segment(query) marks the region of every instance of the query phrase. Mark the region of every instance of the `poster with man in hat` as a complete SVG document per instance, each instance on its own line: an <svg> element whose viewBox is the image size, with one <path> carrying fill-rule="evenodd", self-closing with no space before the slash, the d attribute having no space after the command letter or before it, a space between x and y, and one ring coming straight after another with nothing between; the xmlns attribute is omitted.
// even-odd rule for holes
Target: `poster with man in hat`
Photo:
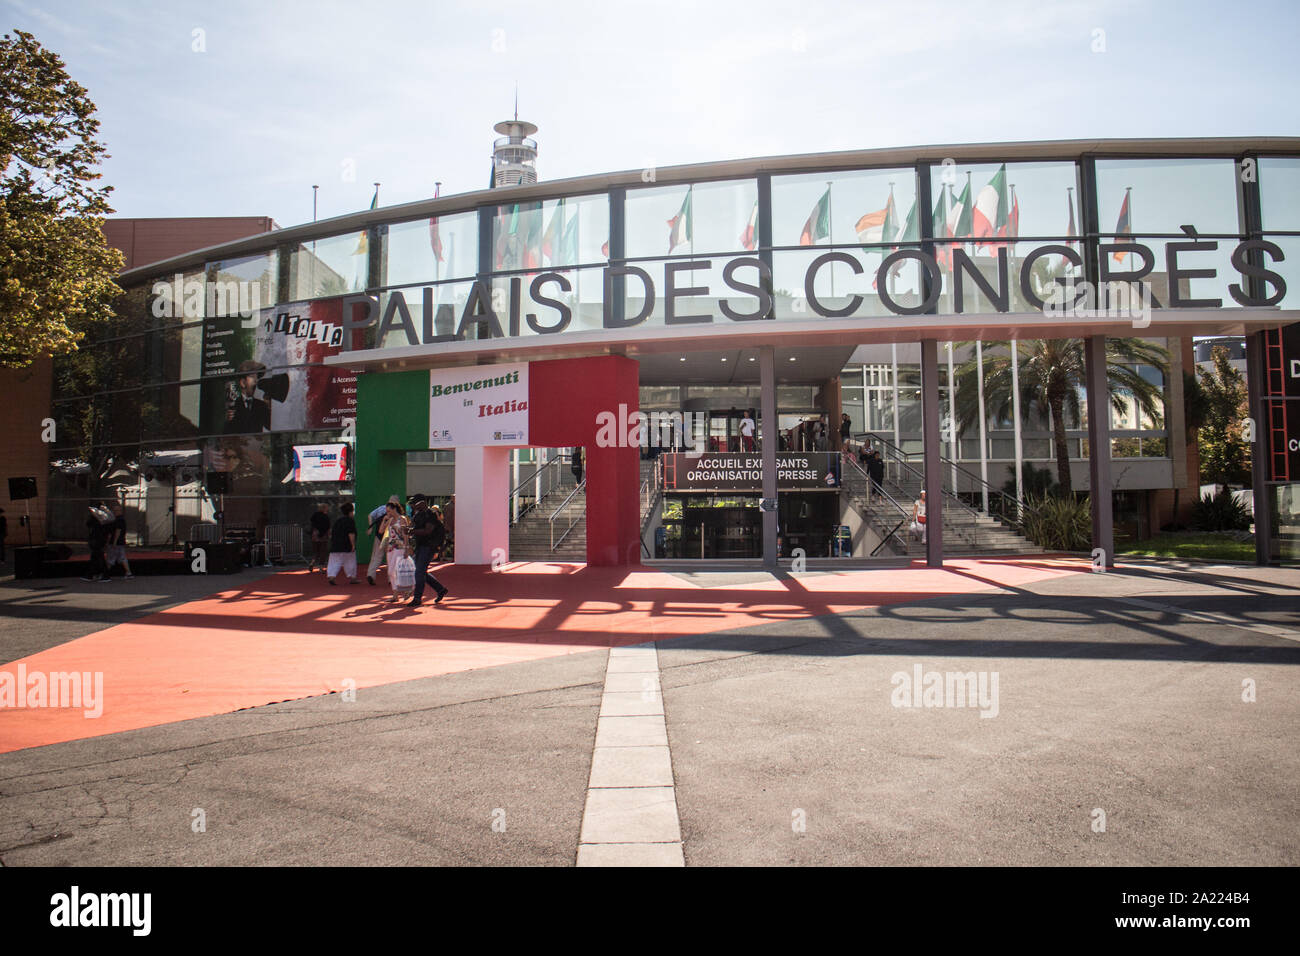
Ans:
<svg viewBox="0 0 1300 956"><path fill-rule="evenodd" d="M268 431L271 426L271 412L269 399L257 397L255 393L260 378L266 371L266 366L254 360L245 360L238 367L239 378L229 384L223 433L230 434Z"/></svg>

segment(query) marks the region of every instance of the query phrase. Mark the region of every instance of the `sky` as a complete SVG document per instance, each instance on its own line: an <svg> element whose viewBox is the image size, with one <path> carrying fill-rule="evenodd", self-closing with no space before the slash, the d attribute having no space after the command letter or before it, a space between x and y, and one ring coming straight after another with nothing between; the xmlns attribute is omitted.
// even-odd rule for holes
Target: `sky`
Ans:
<svg viewBox="0 0 1300 956"><path fill-rule="evenodd" d="M486 187L495 123L514 113L539 126L539 178L549 180L622 170L760 156L899 146L1049 139L1300 135L1300 76L1293 47L1300 30L1300 4L1267 0L1252 5L1134 0L1000 2L675 2L300 2L289 0L154 3L119 0L1 0L6 32L22 28L64 59L69 74L90 91L110 157L102 168L118 217L271 216L281 227L311 221L314 183L320 220L367 208L379 181L381 207L428 198L439 180L443 196Z"/></svg>

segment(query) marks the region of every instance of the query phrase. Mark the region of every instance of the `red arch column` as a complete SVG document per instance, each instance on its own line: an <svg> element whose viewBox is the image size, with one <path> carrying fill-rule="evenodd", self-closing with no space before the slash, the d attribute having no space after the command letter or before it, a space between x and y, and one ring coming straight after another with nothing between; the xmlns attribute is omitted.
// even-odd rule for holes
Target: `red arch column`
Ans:
<svg viewBox="0 0 1300 956"><path fill-rule="evenodd" d="M628 415L639 409L639 363L622 356L597 357L530 362L529 369L529 445L541 447L583 446L586 454L587 504L587 562L589 566L635 566L641 564L639 446L627 442L626 419L621 417L621 441L618 447L601 447L596 444L597 415L603 412Z"/></svg>

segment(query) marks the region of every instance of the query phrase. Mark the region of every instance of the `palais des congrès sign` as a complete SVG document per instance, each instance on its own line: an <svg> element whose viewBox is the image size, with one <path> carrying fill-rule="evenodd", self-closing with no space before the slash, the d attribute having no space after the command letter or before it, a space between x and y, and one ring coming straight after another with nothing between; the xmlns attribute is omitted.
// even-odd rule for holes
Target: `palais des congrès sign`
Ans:
<svg viewBox="0 0 1300 956"><path fill-rule="evenodd" d="M521 314L523 277L511 277L507 313L504 317L496 311L488 278L474 279L454 335L434 332L433 287L423 288L423 335L418 333L403 291L393 290L379 325L377 341L400 328L411 346L483 337L480 327L492 338L520 335L521 319L536 334L558 334L568 329L573 317L572 307L552 294L572 291L572 284L564 272L548 271L531 276L528 293L533 301L554 311L550 315ZM918 248L903 248L885 255L875 274L880 301L895 315L918 315L930 312L938 303L942 286L940 268L934 256ZM658 294L653 276L635 265L609 265L603 271L603 327L613 330L637 327L652 314ZM1043 258L1054 255L1080 269L1084 266L1081 253L1071 245L1049 244L1036 247L1021 260L1017 282L1025 301L1042 313L1067 312L1079 305L1073 286L1091 296L1087 283L1061 276L1051 277L1057 291L1051 294L1033 268ZM718 299L718 310L735 322L768 319L774 304L772 269L761 257L745 256L728 259L722 273L727 289L756 300L752 311L739 311L725 299ZM1134 288L1159 309L1145 279L1155 269L1156 255L1152 247L1132 242L1099 243L1099 286ZM1286 258L1277 244L1263 240L1246 240L1234 247L1230 262L1244 279L1259 279L1274 287L1271 295L1252 297L1244 282L1229 286L1230 296L1243 307L1269 307L1281 301L1286 291L1284 277L1260 264L1265 253L1278 263ZM990 281L962 248L952 247L954 312L964 312L964 295L972 282L1001 314L1010 311L1010 271L1006 247L997 249L997 283ZM1183 280L1216 278L1217 270L1180 264L1179 255L1218 250L1218 241L1198 239L1192 226L1183 226L1190 240L1165 243L1165 262L1171 308L1220 308L1223 299L1185 298L1179 285ZM664 325L712 323L713 315L680 313L678 299L710 296L709 286L690 286L692 271L713 268L709 258L667 261L663 266ZM833 309L819 299L813 288L819 271L836 261L860 275L865 271L860 259L846 251L829 251L815 258L805 270L804 289L809 311L821 318L849 317L861 307L863 296L854 294L845 305ZM901 305L888 290L888 273L908 260L916 260L929 275L928 298L915 305ZM380 310L378 297L361 294L343 298L343 324L350 331L375 324ZM640 282L645 297L636 315L618 316L612 307L616 280ZM1120 273L1111 270L1111 256L1116 253L1131 254L1142 261L1141 267ZM351 347L352 335L343 335L344 349Z"/></svg>

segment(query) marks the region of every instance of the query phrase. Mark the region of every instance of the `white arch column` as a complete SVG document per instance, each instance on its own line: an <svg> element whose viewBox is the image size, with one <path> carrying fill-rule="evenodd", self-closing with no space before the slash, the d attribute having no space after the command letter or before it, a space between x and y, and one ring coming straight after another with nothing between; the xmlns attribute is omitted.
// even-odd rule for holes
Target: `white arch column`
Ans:
<svg viewBox="0 0 1300 956"><path fill-rule="evenodd" d="M511 449L503 447L462 446L455 449L455 564L492 564L495 550L500 549L498 556L509 561L509 460Z"/></svg>

